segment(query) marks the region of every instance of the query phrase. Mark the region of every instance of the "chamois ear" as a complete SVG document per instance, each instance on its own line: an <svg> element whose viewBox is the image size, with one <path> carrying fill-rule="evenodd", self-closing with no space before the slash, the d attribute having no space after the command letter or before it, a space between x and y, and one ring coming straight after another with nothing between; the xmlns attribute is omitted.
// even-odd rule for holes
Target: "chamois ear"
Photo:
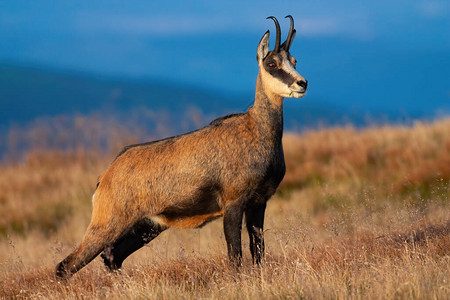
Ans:
<svg viewBox="0 0 450 300"><path fill-rule="evenodd" d="M260 41L257 50L257 60L258 62L264 59L267 55L269 51L269 39L270 31L268 30L263 36Z"/></svg>

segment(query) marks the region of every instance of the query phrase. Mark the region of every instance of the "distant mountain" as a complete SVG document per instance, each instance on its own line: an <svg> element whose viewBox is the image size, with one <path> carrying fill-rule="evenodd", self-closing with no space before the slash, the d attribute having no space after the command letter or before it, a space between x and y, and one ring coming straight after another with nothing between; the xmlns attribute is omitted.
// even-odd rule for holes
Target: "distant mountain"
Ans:
<svg viewBox="0 0 450 300"><path fill-rule="evenodd" d="M253 102L252 96L233 97L224 95L218 92L203 90L166 82L108 79L74 73L8 65L0 65L0 127L6 128L11 124L21 124L42 116L51 116L65 114L85 114L96 112L124 117L128 111L137 111L143 108L157 112L162 111L177 116L185 113L188 108L195 108L207 115L217 116L228 113L245 111ZM288 104L289 109L287 113L292 119L290 123L306 123L310 125L320 120L334 123L343 118L343 111L328 107L321 107L320 103L311 103L304 105L302 101L294 100L287 100L293 102Z"/></svg>
<svg viewBox="0 0 450 300"><path fill-rule="evenodd" d="M21 67L6 65L0 65L0 126L6 126L11 123L27 122L39 116L49 116L63 114L86 114L96 111L111 114L123 113L133 109L146 108L156 111L167 111L176 115L190 107L197 107L206 112L223 113L231 109L236 109L238 103L232 99L224 97L219 94L169 83L147 82L107 79L67 72L52 71L43 69Z"/></svg>
<svg viewBox="0 0 450 300"><path fill-rule="evenodd" d="M205 124L213 118L227 113L244 111L253 104L253 96L232 96L216 91L190 87L173 82L150 80L112 79L66 71L59 71L42 68L28 67L14 65L0 64L0 129L6 130L12 124L21 125L43 116L49 116L98 113L102 115L115 116L118 120L127 118L131 115L135 116L142 110L172 115L175 130L182 131L186 130L186 126L178 128L176 123L182 123L182 118L191 109L196 109L209 119L202 120L201 124ZM285 104L285 122L287 130L298 130L325 125L333 125L352 124L358 126L372 122L401 121L428 116L410 113L403 115L397 112L378 112L373 109L366 109L362 104L359 108L355 108L346 103L331 104L308 96L301 99L286 99Z"/></svg>

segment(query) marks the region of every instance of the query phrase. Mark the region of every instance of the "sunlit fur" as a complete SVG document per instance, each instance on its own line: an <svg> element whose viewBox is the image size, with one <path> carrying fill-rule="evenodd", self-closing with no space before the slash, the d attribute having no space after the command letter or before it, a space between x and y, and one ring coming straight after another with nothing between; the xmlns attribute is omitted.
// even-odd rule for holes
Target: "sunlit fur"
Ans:
<svg viewBox="0 0 450 300"><path fill-rule="evenodd" d="M76 272L101 253L107 267L113 270L121 267L123 261L131 254L153 239L164 230L170 227L185 228L199 227L220 216L224 216L224 230L230 259L239 265L242 257L241 240L242 219L244 215L250 240L250 249L254 263L259 263L264 251L263 230L264 214L267 200L274 194L285 173L284 155L281 141L283 129L282 99L289 96L302 97L306 89L294 83L303 79L294 68L293 60L287 52L269 53L268 46L269 31L259 43L257 52L260 69L257 80L254 105L246 113L236 114L219 118L200 130L154 142L127 146L116 158L105 172L99 177L98 186L93 199L92 218L81 244L57 266L56 276L67 277ZM285 77L295 81L287 87L285 79L272 76L264 64L269 59L276 59L278 71Z"/></svg>

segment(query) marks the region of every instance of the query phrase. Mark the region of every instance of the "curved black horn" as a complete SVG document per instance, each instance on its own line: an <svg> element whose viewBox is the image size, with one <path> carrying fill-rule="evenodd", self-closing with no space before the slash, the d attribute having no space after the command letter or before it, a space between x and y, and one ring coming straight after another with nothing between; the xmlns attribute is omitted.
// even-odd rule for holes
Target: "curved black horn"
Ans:
<svg viewBox="0 0 450 300"><path fill-rule="evenodd" d="M289 49L291 45L293 37L294 27L294 21L292 16L290 15L288 15L284 18L290 18L290 27L288 36L285 42L285 48L284 46L285 51L289 51Z"/></svg>
<svg viewBox="0 0 450 300"><path fill-rule="evenodd" d="M274 21L276 28L276 41L275 45L274 52L277 53L280 51L281 33L280 26L276 18L272 16L266 18L268 19L272 19Z"/></svg>

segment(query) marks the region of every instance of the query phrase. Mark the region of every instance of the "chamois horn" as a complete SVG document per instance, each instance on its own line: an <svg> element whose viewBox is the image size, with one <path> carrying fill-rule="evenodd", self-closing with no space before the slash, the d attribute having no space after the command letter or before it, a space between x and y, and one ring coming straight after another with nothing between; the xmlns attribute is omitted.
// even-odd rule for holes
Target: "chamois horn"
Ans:
<svg viewBox="0 0 450 300"><path fill-rule="evenodd" d="M285 42L284 43L284 47L285 51L289 51L289 49L292 43L292 41L295 35L294 22L293 17L290 15L288 15L284 18L290 18L290 27L288 36Z"/></svg>
<svg viewBox="0 0 450 300"><path fill-rule="evenodd" d="M281 33L280 26L277 19L273 16L270 16L266 18L268 19L272 19L274 21L276 28L276 40L275 47L273 51L276 53L278 53L280 51Z"/></svg>

